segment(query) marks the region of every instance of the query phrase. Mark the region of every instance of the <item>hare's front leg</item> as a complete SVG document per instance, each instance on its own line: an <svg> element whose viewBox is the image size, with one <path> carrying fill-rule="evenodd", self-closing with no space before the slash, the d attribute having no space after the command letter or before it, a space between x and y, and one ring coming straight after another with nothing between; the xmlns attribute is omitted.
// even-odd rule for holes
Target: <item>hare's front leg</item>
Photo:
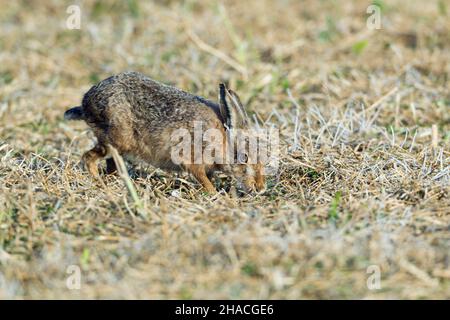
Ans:
<svg viewBox="0 0 450 320"><path fill-rule="evenodd" d="M202 185L206 190L209 193L217 193L216 189L211 182L206 173L205 167L204 165L194 164L188 164L190 165L185 165L187 171L191 173Z"/></svg>
<svg viewBox="0 0 450 320"><path fill-rule="evenodd" d="M98 162L100 160L107 156L107 149L104 145L98 144L95 147L83 154L82 159L85 164L86 167L89 172L93 177L97 178L99 177Z"/></svg>

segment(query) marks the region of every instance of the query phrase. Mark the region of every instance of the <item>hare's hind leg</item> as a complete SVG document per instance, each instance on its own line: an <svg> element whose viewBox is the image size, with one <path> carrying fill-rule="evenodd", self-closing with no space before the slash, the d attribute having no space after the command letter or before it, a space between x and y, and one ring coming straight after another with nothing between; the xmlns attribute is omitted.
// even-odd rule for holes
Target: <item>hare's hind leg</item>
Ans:
<svg viewBox="0 0 450 320"><path fill-rule="evenodd" d="M99 177L98 162L100 160L107 156L107 147L101 144L97 144L95 147L83 154L82 159L85 164L86 167L89 172L93 177L97 178Z"/></svg>
<svg viewBox="0 0 450 320"><path fill-rule="evenodd" d="M216 193L217 191L216 189L211 182L206 173L205 167L204 165L194 164L188 164L190 165L185 165L187 171L191 173L202 185L206 190L209 193Z"/></svg>
<svg viewBox="0 0 450 320"><path fill-rule="evenodd" d="M117 172L117 168L115 162L113 158L110 158L106 159L106 174L113 174Z"/></svg>

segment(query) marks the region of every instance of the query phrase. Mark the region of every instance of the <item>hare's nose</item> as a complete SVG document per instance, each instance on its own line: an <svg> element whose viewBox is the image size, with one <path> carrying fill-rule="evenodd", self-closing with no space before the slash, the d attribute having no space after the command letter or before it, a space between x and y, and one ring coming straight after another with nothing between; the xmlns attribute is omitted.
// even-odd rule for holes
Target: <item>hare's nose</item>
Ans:
<svg viewBox="0 0 450 320"><path fill-rule="evenodd" d="M264 183L256 183L256 190L259 192L264 192L266 190L265 185Z"/></svg>

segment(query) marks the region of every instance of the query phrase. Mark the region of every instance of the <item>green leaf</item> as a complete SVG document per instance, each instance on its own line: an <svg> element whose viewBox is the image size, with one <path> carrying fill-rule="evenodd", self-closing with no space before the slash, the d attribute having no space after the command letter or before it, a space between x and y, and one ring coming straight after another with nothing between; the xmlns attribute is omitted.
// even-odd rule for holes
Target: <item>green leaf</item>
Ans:
<svg viewBox="0 0 450 320"><path fill-rule="evenodd" d="M88 248L84 248L82 254L80 258L80 262L82 266L87 266L89 262L90 254L90 250Z"/></svg>
<svg viewBox="0 0 450 320"><path fill-rule="evenodd" d="M128 0L128 6L130 13L133 18L138 18L139 16L139 6L138 1L134 0Z"/></svg>
<svg viewBox="0 0 450 320"><path fill-rule="evenodd" d="M0 73L0 83L7 84L11 83L13 80L13 76L11 72L9 71L5 71Z"/></svg>
<svg viewBox="0 0 450 320"><path fill-rule="evenodd" d="M286 90L290 88L290 83L288 79L287 78L283 78L281 81L281 85L284 90Z"/></svg>
<svg viewBox="0 0 450 320"><path fill-rule="evenodd" d="M323 42L327 42L331 40L331 36L329 32L325 30L323 31L321 31L318 36L319 40Z"/></svg>
<svg viewBox="0 0 450 320"><path fill-rule="evenodd" d="M100 80L100 78L98 74L93 72L91 72L89 76L89 81L90 79L91 84L95 84L99 82Z"/></svg>
<svg viewBox="0 0 450 320"><path fill-rule="evenodd" d="M377 6L379 7L381 12L385 12L387 8L386 5L383 0L373 0L372 3L372 4Z"/></svg>
<svg viewBox="0 0 450 320"><path fill-rule="evenodd" d="M362 53L367 46L368 45L368 41L366 40L362 40L357 42L352 46L352 52L358 55Z"/></svg>
<svg viewBox="0 0 450 320"><path fill-rule="evenodd" d="M438 3L438 9L440 14L444 16L448 15L447 14L447 7L446 3L442 0L440 0Z"/></svg>
<svg viewBox="0 0 450 320"><path fill-rule="evenodd" d="M328 215L331 220L336 221L339 217L339 213L338 208L341 198L342 194L341 191L337 191L339 192L336 192L335 196L331 203L329 211L329 215Z"/></svg>
<svg viewBox="0 0 450 320"><path fill-rule="evenodd" d="M97 19L98 18L102 15L108 11L108 7L103 3L99 0L96 0L94 4L91 11L91 16L93 19Z"/></svg>
<svg viewBox="0 0 450 320"><path fill-rule="evenodd" d="M258 270L257 266L253 263L252 262L248 262L242 266L241 269L242 273L249 276L253 277L258 275Z"/></svg>

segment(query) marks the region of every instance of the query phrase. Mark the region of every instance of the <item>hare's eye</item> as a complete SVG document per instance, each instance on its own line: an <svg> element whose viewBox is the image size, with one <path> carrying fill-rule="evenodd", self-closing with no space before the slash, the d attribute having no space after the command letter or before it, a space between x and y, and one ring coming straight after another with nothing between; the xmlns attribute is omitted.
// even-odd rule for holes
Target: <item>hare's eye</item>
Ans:
<svg viewBox="0 0 450 320"><path fill-rule="evenodd" d="M238 162L242 164L244 164L248 162L248 155L244 153L239 153L238 156Z"/></svg>

